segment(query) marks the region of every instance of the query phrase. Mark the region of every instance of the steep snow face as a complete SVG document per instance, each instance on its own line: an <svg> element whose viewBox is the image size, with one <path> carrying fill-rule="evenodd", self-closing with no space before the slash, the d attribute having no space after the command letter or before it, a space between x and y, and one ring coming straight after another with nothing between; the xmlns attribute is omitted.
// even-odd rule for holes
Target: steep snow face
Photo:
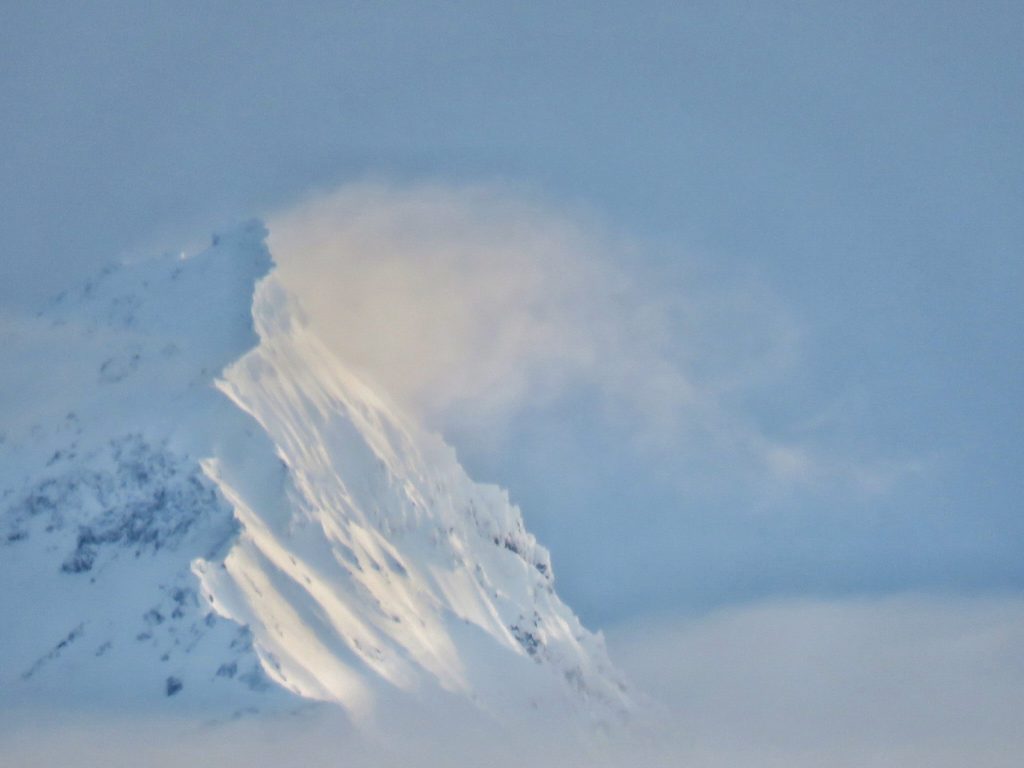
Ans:
<svg viewBox="0 0 1024 768"><path fill-rule="evenodd" d="M624 685L608 660L601 638L587 631L555 594L549 555L524 528L521 514L500 488L471 482L446 444L424 431L346 369L314 336L272 274L261 225L250 223L192 259L173 257L112 269L78 294L59 298L32 323L7 324L10 375L0 385L5 402L0 475L0 611L21 621L0 628L0 704L72 692L124 700L236 709L278 708L306 700L337 703L357 722L370 724L391 705L458 700L489 714L570 711L584 721L609 722L623 718L631 707Z"/></svg>
<svg viewBox="0 0 1024 768"><path fill-rule="evenodd" d="M227 552L239 531L233 510L199 462L251 429L251 420L224 400L212 385L215 375L258 342L250 316L254 286L272 267L261 224L252 223L217 241L211 249L188 260L175 256L108 268L79 290L63 293L33 319L0 319L0 626L0 708L22 706L155 707L228 714L241 709L290 707L293 698L271 685L253 648L251 630L208 611L190 569L193 559Z"/></svg>
<svg viewBox="0 0 1024 768"><path fill-rule="evenodd" d="M525 529L521 515L500 488L472 483L442 440L420 430L351 374L296 319L281 288L270 278L260 286L253 311L261 344L226 370L219 387L260 425L285 469L285 482L268 488L267 472L237 471L233 456L211 460L205 467L232 505L243 530L221 566L199 560L194 568L214 609L252 629L268 675L301 696L340 702L359 717L371 712L382 685L419 695L437 688L469 697L490 710L510 704L587 704L603 717L625 709L626 698L599 639L585 630L554 592L550 556Z"/></svg>

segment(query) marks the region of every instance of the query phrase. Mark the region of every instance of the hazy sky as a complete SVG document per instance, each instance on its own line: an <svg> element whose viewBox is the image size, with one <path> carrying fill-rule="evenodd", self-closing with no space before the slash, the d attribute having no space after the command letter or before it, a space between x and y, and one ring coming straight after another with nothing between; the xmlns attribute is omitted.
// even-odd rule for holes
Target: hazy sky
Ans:
<svg viewBox="0 0 1024 768"><path fill-rule="evenodd" d="M473 474L508 485L531 526L552 549L561 592L593 624L658 610L693 611L763 596L827 596L917 590L976 594L1023 589L1024 269L1024 9L1016 2L786 3L192 3L178 2L4 3L0 37L0 309L6 315L31 311L41 299L121 255L193 248L215 230L256 214L283 225L314 215L334 252L283 259L325 329L336 320L327 289L381 286L403 321L373 345L347 331L381 308L368 305L334 329L335 344L389 381L453 441ZM423 332L446 355L443 367L401 368L414 338L402 328ZM401 279L382 281L382 261Z"/></svg>

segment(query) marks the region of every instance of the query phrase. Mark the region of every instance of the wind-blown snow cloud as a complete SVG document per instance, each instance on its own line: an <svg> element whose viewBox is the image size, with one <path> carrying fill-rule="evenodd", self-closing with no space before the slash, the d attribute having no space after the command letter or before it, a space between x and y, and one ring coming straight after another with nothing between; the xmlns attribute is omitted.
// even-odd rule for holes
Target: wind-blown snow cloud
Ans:
<svg viewBox="0 0 1024 768"><path fill-rule="evenodd" d="M287 282L299 293L318 328L349 362L360 366L399 399L434 418L463 407L489 418L501 418L526 397L550 395L570 377L601 365L601 342L619 345L617 325L624 319L623 296L629 290L579 226L543 211L537 204L493 188L456 188L427 185L401 188L377 184L358 184L311 201L271 220L271 245Z"/></svg>
<svg viewBox="0 0 1024 768"><path fill-rule="evenodd" d="M638 442L670 447L677 455L720 453L738 474L748 473L765 487L842 480L865 489L883 485L881 472L767 434L737 403L768 382L781 381L799 355L799 328L762 286L698 287L695 276L680 269L670 275L646 276L640 246L603 229L592 217L554 207L536 196L498 185L456 186L433 184L400 185L369 182L345 186L270 217L271 245L285 283L299 296L319 333L340 356L436 428L494 435L525 406L544 405L570 390L596 392L608 418L626 424Z"/></svg>

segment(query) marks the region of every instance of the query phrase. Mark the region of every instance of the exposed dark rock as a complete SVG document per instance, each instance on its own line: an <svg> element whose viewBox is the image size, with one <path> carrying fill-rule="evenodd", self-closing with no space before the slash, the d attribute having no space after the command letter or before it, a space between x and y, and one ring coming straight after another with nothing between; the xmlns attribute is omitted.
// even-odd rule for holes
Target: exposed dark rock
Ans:
<svg viewBox="0 0 1024 768"><path fill-rule="evenodd" d="M510 629L517 641L531 657L536 657L543 646L543 641L539 636L529 629L524 629L517 624L511 626Z"/></svg>
<svg viewBox="0 0 1024 768"><path fill-rule="evenodd" d="M84 624L79 624L69 632L69 634L55 645L53 649L43 656L36 660L31 667L22 674L22 679L28 679L34 675L37 671L48 663L59 657L64 650L84 634Z"/></svg>
<svg viewBox="0 0 1024 768"><path fill-rule="evenodd" d="M172 454L163 445L147 443L140 435L129 435L110 442L107 450L95 453L77 469L43 479L27 491L6 512L7 531L2 540L10 545L28 537L33 521L43 519L43 530L52 533L77 525L75 548L62 562L61 571L76 574L92 571L103 553L113 546L132 548L135 556L174 546L205 516L223 524L227 531L233 527L232 513L192 460Z"/></svg>

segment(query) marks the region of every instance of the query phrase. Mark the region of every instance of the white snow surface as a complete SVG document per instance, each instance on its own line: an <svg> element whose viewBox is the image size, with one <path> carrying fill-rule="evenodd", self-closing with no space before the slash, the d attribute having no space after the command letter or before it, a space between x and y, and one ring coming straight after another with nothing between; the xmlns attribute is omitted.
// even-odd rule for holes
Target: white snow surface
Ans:
<svg viewBox="0 0 1024 768"><path fill-rule="evenodd" d="M273 273L262 224L252 221L191 258L170 255L109 268L82 289L60 296L34 318L0 321L0 710L78 700L93 708L208 712L214 717L289 710L316 701L339 705L355 725L372 728L393 708L455 702L494 719L569 715L585 725L625 721L633 707L624 682L608 660L602 636L588 631L556 594L549 554L525 528L521 514L502 489L470 481L450 448L353 375L312 333Z"/></svg>

